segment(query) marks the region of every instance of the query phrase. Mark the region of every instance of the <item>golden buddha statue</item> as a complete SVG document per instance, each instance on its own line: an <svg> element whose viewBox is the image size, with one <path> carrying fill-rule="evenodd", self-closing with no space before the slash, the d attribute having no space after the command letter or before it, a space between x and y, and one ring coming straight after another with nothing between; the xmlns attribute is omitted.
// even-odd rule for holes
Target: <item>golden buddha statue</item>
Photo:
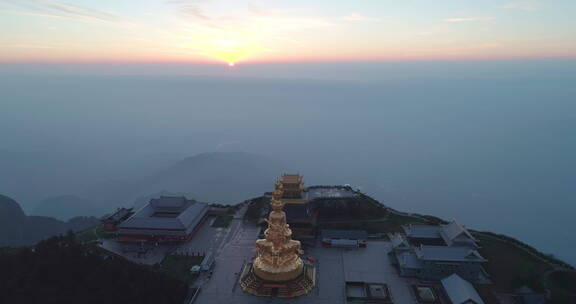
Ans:
<svg viewBox="0 0 576 304"><path fill-rule="evenodd" d="M277 181L271 204L272 209L267 220L268 226L264 233L266 239L260 239L256 241L256 251L258 255L254 262L254 271L256 275L263 279L270 281L285 281L293 279L302 273L303 267L303 263L299 256L302 252L300 242L291 239L292 233L286 221L286 215L283 209L284 204L282 200L282 184Z"/></svg>
<svg viewBox="0 0 576 304"><path fill-rule="evenodd" d="M260 296L268 296L291 297L302 295L310 291L315 286L315 267L309 263L304 263L300 257L302 253L300 241L292 240L292 232L286 221L286 215L283 210L284 204L282 198L283 194L281 181L277 181L272 195L271 206L272 210L267 218L268 227L264 233L265 239L256 240L256 248L257 256L252 263L246 264L240 278L240 285L244 291Z"/></svg>

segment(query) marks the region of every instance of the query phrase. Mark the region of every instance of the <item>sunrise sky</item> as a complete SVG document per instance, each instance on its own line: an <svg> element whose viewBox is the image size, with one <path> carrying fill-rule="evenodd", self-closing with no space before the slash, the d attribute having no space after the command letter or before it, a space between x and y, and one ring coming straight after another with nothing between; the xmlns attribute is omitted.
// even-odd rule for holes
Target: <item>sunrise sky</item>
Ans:
<svg viewBox="0 0 576 304"><path fill-rule="evenodd" d="M200 62L229 63L315 61L440 60L455 60L549 58L576 58L576 1L572 0L480 0L415 0L303 1L255 0L251 1L197 0L0 0L0 62Z"/></svg>

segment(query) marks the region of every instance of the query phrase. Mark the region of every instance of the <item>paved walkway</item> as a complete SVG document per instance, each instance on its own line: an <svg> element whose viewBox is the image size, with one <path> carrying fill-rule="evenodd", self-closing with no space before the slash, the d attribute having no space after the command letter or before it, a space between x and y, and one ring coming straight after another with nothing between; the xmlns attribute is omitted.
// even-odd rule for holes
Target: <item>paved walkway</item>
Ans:
<svg viewBox="0 0 576 304"><path fill-rule="evenodd" d="M386 253L390 250L390 243L382 241L368 241L368 248L352 249L328 248L319 246L307 249L304 256L314 256L317 260L317 286L307 295L289 299L261 297L252 296L242 291L238 284L238 276L244 263L252 258L255 254L252 250L259 231L258 227L243 225L224 248L216 260L216 266L212 278L202 283L202 290L195 304L226 304L230 303L243 304L275 303L314 304L345 304L345 280L352 280L385 283L390 287L395 303L415 303L409 284L414 282L410 279L400 278L390 264Z"/></svg>
<svg viewBox="0 0 576 304"><path fill-rule="evenodd" d="M261 302L250 302L254 297L242 293L238 293L237 280L242 267L245 262L250 260L254 255L253 249L260 230L260 228L248 223L244 226L242 220L236 219L232 222L238 225L236 229L229 235L229 241L224 244L217 252L215 262L214 273L211 279L199 283L202 290L195 303L215 303L263 303Z"/></svg>
<svg viewBox="0 0 576 304"><path fill-rule="evenodd" d="M199 253L202 254L215 253L217 256L225 244L229 242L232 237L237 231L240 228L242 220L247 209L247 205L245 205L237 211L232 220L229 227L225 228L220 227L216 228L211 226L212 223L217 217L211 217L206 220L201 228L193 235L192 239L176 248L174 252L184 254L195 254Z"/></svg>

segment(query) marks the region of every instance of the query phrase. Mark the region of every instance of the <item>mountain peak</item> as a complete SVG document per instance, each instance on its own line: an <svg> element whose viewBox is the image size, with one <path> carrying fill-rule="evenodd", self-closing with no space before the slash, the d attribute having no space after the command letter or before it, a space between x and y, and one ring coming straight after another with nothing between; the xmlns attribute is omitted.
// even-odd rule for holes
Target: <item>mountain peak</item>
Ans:
<svg viewBox="0 0 576 304"><path fill-rule="evenodd" d="M18 203L8 196L0 195L0 247L5 246L10 246L19 245L23 239L23 227L26 216Z"/></svg>

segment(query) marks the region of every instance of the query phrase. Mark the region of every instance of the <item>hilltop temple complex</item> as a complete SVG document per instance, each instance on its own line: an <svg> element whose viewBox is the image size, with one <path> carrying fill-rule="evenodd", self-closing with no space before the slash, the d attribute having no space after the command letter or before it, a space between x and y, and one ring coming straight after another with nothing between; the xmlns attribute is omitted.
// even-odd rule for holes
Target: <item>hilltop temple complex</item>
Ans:
<svg viewBox="0 0 576 304"><path fill-rule="evenodd" d="M290 226L296 238L301 239L314 238L317 218L317 213L313 205L308 198L308 190L304 185L304 181L302 175L290 174L283 174L279 182L282 187L282 199L285 204L285 210L287 214L287 222Z"/></svg>
<svg viewBox="0 0 576 304"><path fill-rule="evenodd" d="M307 293L314 287L316 274L314 266L300 259L302 252L300 241L292 240L292 232L286 221L286 214L283 210L285 203L283 198L284 194L282 181L277 181L272 196L271 206L272 210L267 220L268 226L264 233L265 239L256 240L256 248L257 256L252 263L246 264L240 277L240 286L244 291L257 296L292 297L299 296ZM294 195L298 189L291 188L292 192L288 195Z"/></svg>
<svg viewBox="0 0 576 304"><path fill-rule="evenodd" d="M283 174L279 182L282 184L282 192L283 190L282 198L286 204L307 204L308 200L304 199L304 193L306 190L302 176L294 174Z"/></svg>
<svg viewBox="0 0 576 304"><path fill-rule="evenodd" d="M305 186L301 175L283 174L275 182L273 191L238 205L226 208L175 196L159 196L137 210L122 208L102 218L102 227L109 235L99 241L101 248L135 263L150 265L160 264L163 270L174 258L185 262L173 269L190 274L184 280L194 280L187 303L278 303L282 302L330 304L360 303L479 304L527 303L532 300L544 303L548 294L523 287L512 290L500 285L501 265L509 264L508 253L502 258L482 245L494 246L496 234L471 231L458 222L400 212L385 206L350 186ZM505 237L497 241L512 246L510 241ZM519 278L523 268L518 268L513 275ZM527 245L514 245L523 253ZM266 227L261 226L264 215Z"/></svg>

